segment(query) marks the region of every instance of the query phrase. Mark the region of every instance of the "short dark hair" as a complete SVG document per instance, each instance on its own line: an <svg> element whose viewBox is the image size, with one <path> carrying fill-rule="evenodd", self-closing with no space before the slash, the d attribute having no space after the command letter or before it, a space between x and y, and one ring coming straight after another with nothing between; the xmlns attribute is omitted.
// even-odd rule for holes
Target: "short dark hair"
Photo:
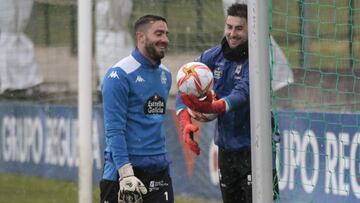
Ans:
<svg viewBox="0 0 360 203"><path fill-rule="evenodd" d="M236 4L232 4L227 10L227 15L230 16L235 16L247 19L247 6L248 5L244 4L234 3Z"/></svg>
<svg viewBox="0 0 360 203"><path fill-rule="evenodd" d="M166 23L167 23L166 19L163 17L157 15L153 15L150 14L146 15L145 15L141 17L135 22L134 27L134 31L137 32L141 30L147 25L151 22L154 21L162 21Z"/></svg>

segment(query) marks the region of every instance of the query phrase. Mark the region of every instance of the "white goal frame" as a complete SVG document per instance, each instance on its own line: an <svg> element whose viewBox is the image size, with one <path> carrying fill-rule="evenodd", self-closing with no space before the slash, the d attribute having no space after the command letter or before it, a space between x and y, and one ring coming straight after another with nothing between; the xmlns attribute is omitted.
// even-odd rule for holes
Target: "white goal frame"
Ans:
<svg viewBox="0 0 360 203"><path fill-rule="evenodd" d="M78 141L79 151L79 166L78 170L79 184L79 203L92 203L92 188L93 184L92 179L93 167L92 138L92 129L91 125L92 117L92 84L91 80L92 72L92 0L78 0L78 73L78 108L79 130L79 137Z"/></svg>
<svg viewBox="0 0 360 203"><path fill-rule="evenodd" d="M270 78L269 49L268 2L267 0L248 0L248 22L249 44L249 69L250 91L251 131L251 146L252 168L252 195L254 203L272 202L273 197L272 190L272 160L271 129L271 118L270 91L271 87Z"/></svg>

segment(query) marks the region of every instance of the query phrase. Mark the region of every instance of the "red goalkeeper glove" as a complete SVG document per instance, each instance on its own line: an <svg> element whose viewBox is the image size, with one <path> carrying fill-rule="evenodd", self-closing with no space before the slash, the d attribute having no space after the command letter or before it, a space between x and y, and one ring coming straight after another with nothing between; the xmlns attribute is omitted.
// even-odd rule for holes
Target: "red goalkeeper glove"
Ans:
<svg viewBox="0 0 360 203"><path fill-rule="evenodd" d="M226 112L226 104L224 100L223 99L217 100L216 101L212 93L213 92L209 91L206 96L206 99L202 101L197 97L193 95L189 95L181 94L180 96L184 104L191 109L202 113L214 113L221 114Z"/></svg>
<svg viewBox="0 0 360 203"><path fill-rule="evenodd" d="M191 151L192 151L197 155L201 154L200 153L200 149L197 142L193 139L193 133L197 132L199 129L199 127L193 124L192 125L190 114L184 109L180 111L180 112L177 116L178 119L180 124L180 128L183 138L185 142L189 147Z"/></svg>

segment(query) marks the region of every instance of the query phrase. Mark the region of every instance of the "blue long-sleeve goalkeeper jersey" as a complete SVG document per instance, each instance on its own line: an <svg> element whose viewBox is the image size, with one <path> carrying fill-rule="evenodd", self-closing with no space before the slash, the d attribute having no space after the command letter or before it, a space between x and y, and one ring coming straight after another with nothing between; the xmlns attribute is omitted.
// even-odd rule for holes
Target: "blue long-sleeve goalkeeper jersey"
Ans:
<svg viewBox="0 0 360 203"><path fill-rule="evenodd" d="M221 44L202 53L196 61L204 63L212 70L214 77L214 84L213 88L218 98L223 98L226 102L229 108L228 112L218 116L218 131L215 135L215 144L224 149L229 150L240 150L250 148L250 127L249 74L249 67L248 58L235 61L231 61L224 58L221 46ZM186 107L185 106L177 94L176 103L177 112Z"/></svg>
<svg viewBox="0 0 360 203"><path fill-rule="evenodd" d="M106 147L104 152L105 160L103 178L110 180L117 180L118 177L117 170L126 163L130 163L135 167L151 170L162 170L168 167L169 161L165 147L165 132L163 124L165 117L166 105L171 85L171 72L164 65L160 64L154 65L140 53L137 48L129 56L119 61L117 64L110 68L104 77L102 88Z"/></svg>

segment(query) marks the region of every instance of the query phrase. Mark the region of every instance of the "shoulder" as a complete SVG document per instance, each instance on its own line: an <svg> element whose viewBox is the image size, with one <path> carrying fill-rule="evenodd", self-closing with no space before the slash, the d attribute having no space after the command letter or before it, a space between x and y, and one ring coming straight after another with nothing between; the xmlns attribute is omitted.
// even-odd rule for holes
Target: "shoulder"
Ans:
<svg viewBox="0 0 360 203"><path fill-rule="evenodd" d="M213 57L219 55L221 52L221 45L217 45L217 46L211 48L204 51L201 55L204 57Z"/></svg>
<svg viewBox="0 0 360 203"><path fill-rule="evenodd" d="M104 81L111 79L116 79L120 80L120 78L125 77L138 69L142 65L131 55L124 58L119 61L114 65L109 68L105 76Z"/></svg>
<svg viewBox="0 0 360 203"><path fill-rule="evenodd" d="M113 65L111 69L117 68L122 70L123 71L127 74L129 74L137 70L141 65L132 55L129 55L118 62L114 65Z"/></svg>
<svg viewBox="0 0 360 203"><path fill-rule="evenodd" d="M103 80L104 86L108 86L108 85L121 83L125 82L128 75L137 70L141 65L135 58L130 55L124 58L119 61L114 65L110 67L105 75Z"/></svg>
<svg viewBox="0 0 360 203"><path fill-rule="evenodd" d="M222 59L223 57L221 47L221 45L217 45L217 46L211 48L203 52L202 53L196 60L197 61L207 64L210 68L215 66L216 62Z"/></svg>
<svg viewBox="0 0 360 203"><path fill-rule="evenodd" d="M163 70L168 73L171 74L171 72L168 67L163 64L160 64L159 67L162 71Z"/></svg>

